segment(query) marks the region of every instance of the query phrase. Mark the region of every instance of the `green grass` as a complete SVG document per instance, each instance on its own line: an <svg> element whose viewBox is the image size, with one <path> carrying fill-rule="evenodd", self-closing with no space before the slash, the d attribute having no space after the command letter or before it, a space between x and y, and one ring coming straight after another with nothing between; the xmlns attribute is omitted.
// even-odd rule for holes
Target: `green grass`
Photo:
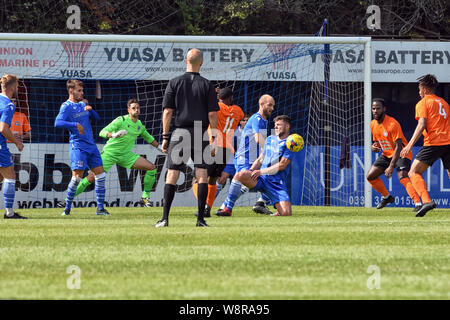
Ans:
<svg viewBox="0 0 450 320"><path fill-rule="evenodd" d="M154 223L161 217L162 208L110 208L111 217L95 216L95 208L73 209L71 216L62 217L57 209L23 210L19 212L31 219L22 221L0 220L0 299L282 299L450 299L450 217L448 209L435 209L423 218L415 218L410 208L386 208L382 210L357 208L294 207L293 217L272 217L255 214L248 208L235 208L233 217L212 217L207 220L211 228L196 228L192 208L172 208L169 228L153 228ZM65 272L71 264L81 268L81 289L69 290L66 283L71 274ZM370 265L378 265L380 272L380 289L369 290L366 282L374 274L366 272Z"/></svg>

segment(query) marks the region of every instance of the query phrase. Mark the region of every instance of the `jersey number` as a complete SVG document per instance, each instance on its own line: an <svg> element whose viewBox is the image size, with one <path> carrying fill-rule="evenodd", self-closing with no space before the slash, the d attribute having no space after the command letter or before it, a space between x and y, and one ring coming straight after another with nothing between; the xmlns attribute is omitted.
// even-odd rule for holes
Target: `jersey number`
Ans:
<svg viewBox="0 0 450 320"><path fill-rule="evenodd" d="M439 103L439 114L443 116L445 120L447 117L447 113L446 115L445 109L442 105L442 103Z"/></svg>
<svg viewBox="0 0 450 320"><path fill-rule="evenodd" d="M224 133L228 133L231 128L233 123L235 119L230 117L231 116L227 117L225 126L223 130Z"/></svg>

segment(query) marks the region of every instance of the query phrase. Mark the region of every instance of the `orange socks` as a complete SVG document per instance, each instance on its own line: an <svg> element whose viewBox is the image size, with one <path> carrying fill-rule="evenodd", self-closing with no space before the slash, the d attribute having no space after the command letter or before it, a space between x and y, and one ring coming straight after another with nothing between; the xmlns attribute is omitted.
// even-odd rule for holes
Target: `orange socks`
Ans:
<svg viewBox="0 0 450 320"><path fill-rule="evenodd" d="M378 192L383 196L385 197L389 195L389 193L385 186L383 182L380 178L379 178L372 180L368 180L369 182L377 192Z"/></svg>
<svg viewBox="0 0 450 320"><path fill-rule="evenodd" d="M214 185L209 185L208 183L208 194L206 202L210 208L212 208L214 203L215 198L217 193L217 187L214 183ZM192 187L192 190L197 200L198 198L198 183L194 183Z"/></svg>
<svg viewBox="0 0 450 320"><path fill-rule="evenodd" d="M420 174L414 174L410 179L412 184L414 188L417 192L422 200L423 204L431 202L431 200L427 190L426 182L425 181Z"/></svg>
<svg viewBox="0 0 450 320"><path fill-rule="evenodd" d="M206 203L211 209L213 206L217 191L217 186L216 184L212 185L208 184L208 194Z"/></svg>
<svg viewBox="0 0 450 320"><path fill-rule="evenodd" d="M192 190L196 199L198 199L198 183L194 183L192 186Z"/></svg>
<svg viewBox="0 0 450 320"><path fill-rule="evenodd" d="M404 187L406 190L408 194L414 202L415 204L420 203L421 203L421 200L419 195L416 191L411 181L408 177L406 177L402 179L401 178L400 182Z"/></svg>

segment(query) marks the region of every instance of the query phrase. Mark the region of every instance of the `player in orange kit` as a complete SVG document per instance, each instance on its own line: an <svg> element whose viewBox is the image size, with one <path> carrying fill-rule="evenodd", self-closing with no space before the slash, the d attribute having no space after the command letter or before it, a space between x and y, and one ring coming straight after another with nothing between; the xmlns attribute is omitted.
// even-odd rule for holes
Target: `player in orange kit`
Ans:
<svg viewBox="0 0 450 320"><path fill-rule="evenodd" d="M377 98L372 100L372 114L374 119L370 124L374 142L371 149L375 152L383 151L382 155L378 157L368 173L367 178L375 190L379 192L382 196L382 201L378 204L377 209L381 209L387 205L395 201L394 197L390 195L383 182L379 177L384 173L386 177L390 179L393 174L394 168L396 168L398 177L401 183L405 188L408 194L413 200L415 204L414 211L419 211L422 205L419 195L414 188L408 175L408 172L411 166L412 152L410 152L404 157L400 159L400 154L402 147L407 145L408 143L403 134L400 124L393 118L387 115L385 103L383 99Z"/></svg>
<svg viewBox="0 0 450 320"><path fill-rule="evenodd" d="M217 113L218 118L216 138L210 143L215 143L217 147L216 156L216 162L208 167L208 190L207 203L205 209L204 217L210 217L210 211L215 199L217 191L216 181L221 175L230 157L232 157L235 151L233 145L234 132L242 119L244 118L244 113L240 107L236 105L233 105L233 91L227 87L219 90L218 95L219 100L218 104L220 109ZM197 183L194 181L193 188L194 195L197 197ZM210 132L210 136L215 136L215 133Z"/></svg>
<svg viewBox="0 0 450 320"><path fill-rule="evenodd" d="M415 188L419 194L424 204L422 208L417 212L416 217L422 217L430 210L436 208L435 202L431 200L427 190L426 181L422 178L422 174L440 157L450 178L450 106L445 100L435 95L435 91L438 86L438 81L434 75L428 74L418 78L419 95L422 99L417 103L415 115L418 124L410 141L401 152L401 156L409 154L412 148L419 139L422 134L424 135L424 142L423 146L416 156L409 172L409 176Z"/></svg>

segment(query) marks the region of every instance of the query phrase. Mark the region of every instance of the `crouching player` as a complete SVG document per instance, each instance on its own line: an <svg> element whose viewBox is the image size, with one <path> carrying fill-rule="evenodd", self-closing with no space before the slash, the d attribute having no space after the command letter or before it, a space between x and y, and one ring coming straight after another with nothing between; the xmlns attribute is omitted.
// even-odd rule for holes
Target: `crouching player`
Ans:
<svg viewBox="0 0 450 320"><path fill-rule="evenodd" d="M290 168L290 161L293 156L293 152L286 147L286 140L289 135L290 127L290 118L285 115L280 115L274 119L276 135L272 135L267 138L265 142L263 151L257 159L251 166L250 170L243 171L236 173L234 179L251 189L259 191L268 197L278 211L271 216L288 216L292 215L290 198L287 190L286 181ZM240 193L240 188L230 188L230 200L237 199Z"/></svg>

